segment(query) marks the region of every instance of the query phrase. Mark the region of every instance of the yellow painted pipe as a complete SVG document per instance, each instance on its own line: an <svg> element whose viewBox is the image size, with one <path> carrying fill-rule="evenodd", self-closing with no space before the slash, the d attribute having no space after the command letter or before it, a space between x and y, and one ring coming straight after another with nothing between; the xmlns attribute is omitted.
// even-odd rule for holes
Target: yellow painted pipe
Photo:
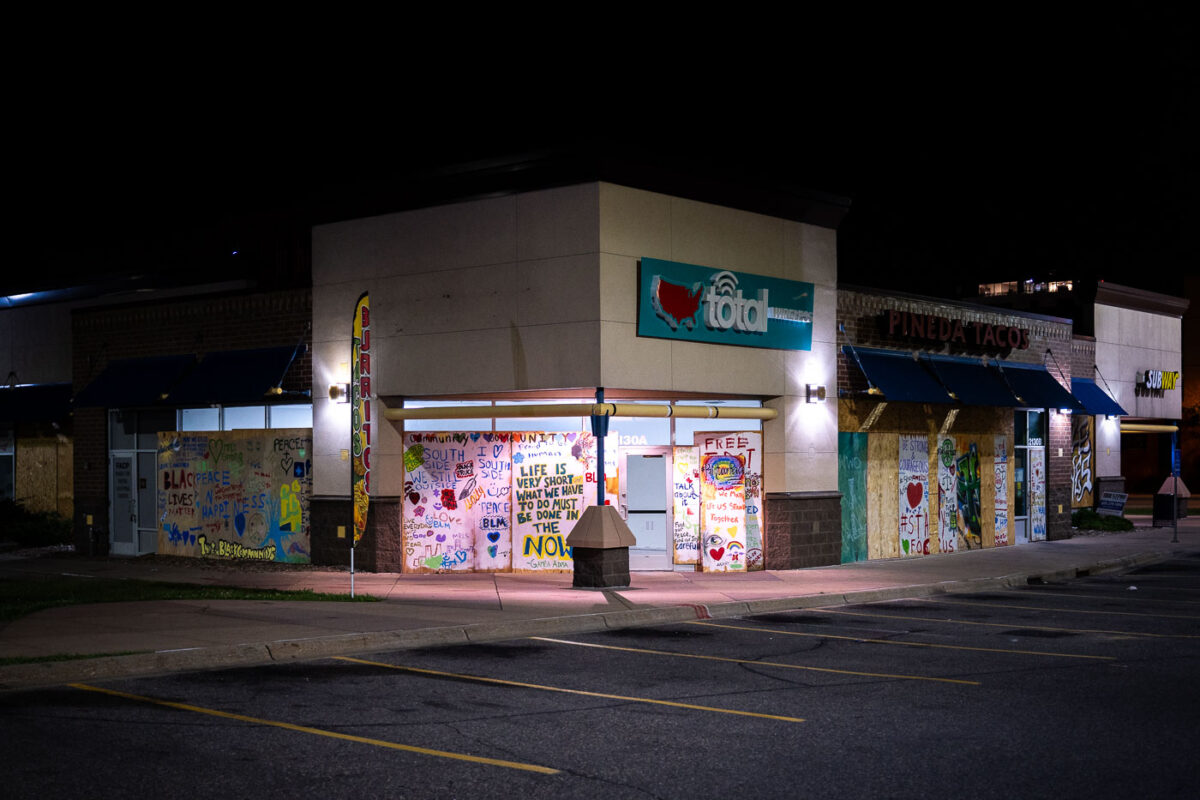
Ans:
<svg viewBox="0 0 1200 800"><path fill-rule="evenodd" d="M394 421L404 420L527 417L580 417L584 416L653 417L748 419L768 420L778 418L777 410L769 408L702 406L687 406L664 404L576 403L502 406L464 406L417 408L387 408L384 413L386 419Z"/></svg>
<svg viewBox="0 0 1200 800"><path fill-rule="evenodd" d="M1120 433L1173 433L1179 430L1177 425L1157 424L1131 423L1126 423L1122 422L1120 428Z"/></svg>

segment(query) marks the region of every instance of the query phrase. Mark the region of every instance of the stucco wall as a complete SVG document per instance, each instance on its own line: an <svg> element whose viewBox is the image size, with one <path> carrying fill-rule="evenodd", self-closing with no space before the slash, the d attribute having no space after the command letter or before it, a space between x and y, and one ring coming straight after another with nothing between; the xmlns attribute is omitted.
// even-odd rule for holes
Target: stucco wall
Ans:
<svg viewBox="0 0 1200 800"><path fill-rule="evenodd" d="M773 396L782 418L766 425L766 491L836 490L836 403L805 405L804 383L834 384L834 326L836 283L836 233L832 230L600 182L317 226L313 232L314 494L337 496L349 493L349 462L341 459L348 442L349 406L327 400L328 385L349 380L350 321L356 298L369 290L372 308L372 381L375 395L431 395L597 387ZM815 283L813 351L793 352L637 338L637 261L645 256ZM402 447L394 425L379 425L372 449L373 495L397 496L402 490Z"/></svg>
<svg viewBox="0 0 1200 800"><path fill-rule="evenodd" d="M1095 312L1096 364L1119 404L1132 416L1139 417L1176 420L1181 418L1182 382L1174 389L1163 390L1161 397L1141 395L1135 391L1137 373L1147 370L1181 371L1182 320L1178 317L1096 303Z"/></svg>
<svg viewBox="0 0 1200 800"><path fill-rule="evenodd" d="M805 403L805 383L826 385L832 398L835 383L836 237L835 230L609 184L599 185L600 249L601 385L628 388L761 395L774 398L767 403L780 411L779 419L764 424L764 476L767 492L806 491L837 491L837 405ZM637 262L642 256L812 283L815 289L811 351L759 349L637 337Z"/></svg>

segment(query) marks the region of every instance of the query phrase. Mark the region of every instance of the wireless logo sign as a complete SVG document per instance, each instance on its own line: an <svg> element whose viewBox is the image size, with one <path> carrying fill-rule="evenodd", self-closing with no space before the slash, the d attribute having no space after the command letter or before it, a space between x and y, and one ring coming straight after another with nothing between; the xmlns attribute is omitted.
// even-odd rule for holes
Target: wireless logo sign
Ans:
<svg viewBox="0 0 1200 800"><path fill-rule="evenodd" d="M813 284L772 278L643 257L640 264L638 336L665 338L778 349L811 350Z"/></svg>

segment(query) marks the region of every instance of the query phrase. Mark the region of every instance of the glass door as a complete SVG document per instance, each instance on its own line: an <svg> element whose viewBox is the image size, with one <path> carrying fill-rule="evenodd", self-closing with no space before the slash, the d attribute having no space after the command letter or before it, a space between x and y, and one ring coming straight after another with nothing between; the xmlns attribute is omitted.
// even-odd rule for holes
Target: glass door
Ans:
<svg viewBox="0 0 1200 800"><path fill-rule="evenodd" d="M671 474L670 447L629 447L620 450L619 509L637 540L636 545L630 548L630 570L671 570L672 545L670 533L672 527L672 508L669 481Z"/></svg>

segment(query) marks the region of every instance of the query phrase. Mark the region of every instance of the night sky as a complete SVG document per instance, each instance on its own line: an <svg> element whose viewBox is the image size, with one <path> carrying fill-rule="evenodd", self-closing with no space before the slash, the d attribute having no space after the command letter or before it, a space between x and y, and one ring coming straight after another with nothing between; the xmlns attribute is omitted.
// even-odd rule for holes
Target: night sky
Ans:
<svg viewBox="0 0 1200 800"><path fill-rule="evenodd" d="M10 261L2 280L3 295L135 273L182 281L248 276L266 285L303 285L304 243L311 223L391 210L412 200L399 187L456 183L454 165L491 163L518 155L570 152L631 157L699 174L721 174L821 191L852 200L839 232L839 281L951 297L981 281L1032 278L1097 278L1181 294L1185 275L1200 274L1197 126L1200 80L1195 27L1174 15L1082 20L1061 16L973 22L941 18L900 31L884 18L868 33L844 24L828 32L809 29L725 49L714 44L662 51L654 37L630 43L626 59L581 66L591 53L566 40L454 76L443 63L419 58L375 61L368 80L350 70L267 68L253 76L193 65L166 82L155 71L117 73L93 62L71 86L23 85L15 101L17 127L6 190L10 201Z"/></svg>

